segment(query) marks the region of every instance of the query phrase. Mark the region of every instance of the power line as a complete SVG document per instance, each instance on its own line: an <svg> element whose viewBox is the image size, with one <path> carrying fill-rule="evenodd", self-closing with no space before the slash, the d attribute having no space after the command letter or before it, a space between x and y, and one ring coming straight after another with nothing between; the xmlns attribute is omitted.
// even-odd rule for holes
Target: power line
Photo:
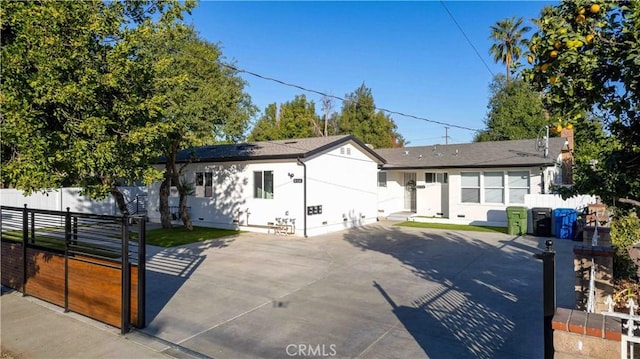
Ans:
<svg viewBox="0 0 640 359"><path fill-rule="evenodd" d="M444 1L441 0L440 2L452 20L463 35L466 40L470 46L471 46L478 57L484 65L485 67L492 76L496 76L495 75L492 71L479 52L465 32L461 26L457 21L450 11L446 5Z"/></svg>
<svg viewBox="0 0 640 359"><path fill-rule="evenodd" d="M345 98L317 90L311 89L306 87L263 75L247 70L219 61L213 61L195 56L179 50L177 51L183 54L209 62L215 62L222 66L232 70L236 72L243 73L268 81L275 82L282 85L298 89L307 92L330 98L336 99L343 102L348 100ZM475 132L480 132L481 130L459 125L429 119L424 117L413 115L376 106L373 106L373 109L382 111L388 113L436 124Z"/></svg>
<svg viewBox="0 0 640 359"><path fill-rule="evenodd" d="M348 101L345 98L316 90L304 87L300 85L294 84L277 79L265 76L227 64L220 62L220 65L241 73L245 73L255 77L261 78L261 79L278 83L282 85L299 89L303 91L313 93L342 101ZM477 132L482 131L477 129L443 122L429 119L422 117L388 109L376 106L372 106L375 110L379 110L387 113L415 119L436 124Z"/></svg>

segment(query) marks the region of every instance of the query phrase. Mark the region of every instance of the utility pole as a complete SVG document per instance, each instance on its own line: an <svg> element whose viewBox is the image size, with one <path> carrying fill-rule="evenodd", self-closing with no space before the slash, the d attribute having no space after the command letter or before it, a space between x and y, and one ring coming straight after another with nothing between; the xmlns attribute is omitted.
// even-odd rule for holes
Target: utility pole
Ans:
<svg viewBox="0 0 640 359"><path fill-rule="evenodd" d="M444 135L445 141L445 145L448 145L448 140L449 138L448 133L448 129L451 127L445 127L445 137Z"/></svg>
<svg viewBox="0 0 640 359"><path fill-rule="evenodd" d="M332 100L329 96L324 96L322 100L322 105L324 112L324 131L323 136L328 136L328 121L329 113L332 107Z"/></svg>
<svg viewBox="0 0 640 359"><path fill-rule="evenodd" d="M549 127L548 125L544 127L546 128L544 151L544 158L548 158L549 146Z"/></svg>

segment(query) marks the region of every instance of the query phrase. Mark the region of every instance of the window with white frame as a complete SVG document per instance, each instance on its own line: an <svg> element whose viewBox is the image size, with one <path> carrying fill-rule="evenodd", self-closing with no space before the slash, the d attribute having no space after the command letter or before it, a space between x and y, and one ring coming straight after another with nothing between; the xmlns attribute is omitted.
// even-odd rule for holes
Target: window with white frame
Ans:
<svg viewBox="0 0 640 359"><path fill-rule="evenodd" d="M213 195L213 190L212 192L213 186L213 173L211 172L205 172L205 191L204 196L207 197L212 197Z"/></svg>
<svg viewBox="0 0 640 359"><path fill-rule="evenodd" d="M195 175L195 182L194 180L195 186L194 190L196 198L197 197L203 197L204 195L204 172L196 172Z"/></svg>
<svg viewBox="0 0 640 359"><path fill-rule="evenodd" d="M378 187L387 187L387 173L385 172L378 172Z"/></svg>
<svg viewBox="0 0 640 359"><path fill-rule="evenodd" d="M529 194L530 188L530 176L528 171L509 171L508 174L509 200L509 203L524 203L524 198L526 194Z"/></svg>
<svg viewBox="0 0 640 359"><path fill-rule="evenodd" d="M425 174L425 182L428 183L434 183L447 184L448 182L448 173L444 172L445 173L436 173L428 172L426 173Z"/></svg>
<svg viewBox="0 0 640 359"><path fill-rule="evenodd" d="M204 173L202 172L196 172L195 185L198 186L204 186Z"/></svg>
<svg viewBox="0 0 640 359"><path fill-rule="evenodd" d="M461 203L480 203L480 172L461 172Z"/></svg>
<svg viewBox="0 0 640 359"><path fill-rule="evenodd" d="M483 174L484 178L484 203L504 203L504 174L501 170L500 172L486 172Z"/></svg>
<svg viewBox="0 0 640 359"><path fill-rule="evenodd" d="M213 193L213 172L195 172L195 197L212 197Z"/></svg>
<svg viewBox="0 0 640 359"><path fill-rule="evenodd" d="M254 171L254 198L273 199L274 192L274 188L273 171Z"/></svg>

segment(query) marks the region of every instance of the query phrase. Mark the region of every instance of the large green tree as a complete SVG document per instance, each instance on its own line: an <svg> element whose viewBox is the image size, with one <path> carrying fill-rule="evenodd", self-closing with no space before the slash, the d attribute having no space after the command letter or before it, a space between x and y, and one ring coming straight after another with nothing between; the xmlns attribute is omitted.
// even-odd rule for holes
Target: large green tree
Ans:
<svg viewBox="0 0 640 359"><path fill-rule="evenodd" d="M532 89L529 83L519 78L507 83L505 75L499 74L494 79L490 86L491 97L489 101L487 117L485 121L486 129L478 133L475 137L475 142L486 141L496 141L526 139L536 138L539 134L541 129L549 122L546 118L540 93Z"/></svg>
<svg viewBox="0 0 640 359"><path fill-rule="evenodd" d="M182 176L187 163L177 164L177 152L191 147L222 142L235 142L243 140L249 121L255 110L250 98L244 91L245 81L233 70L220 64L222 57L219 47L199 38L193 28L177 24L163 28L146 45L144 53L145 59L152 67L153 73L154 92L161 105L157 136L160 148L165 158L164 176L160 185L159 208L162 226L166 228L171 228L171 216L169 208L169 195L172 182L177 186L179 194L179 212L186 229L192 229L192 223L187 210L187 198L191 194L192 184Z"/></svg>
<svg viewBox="0 0 640 359"><path fill-rule="evenodd" d="M115 196L122 211L127 212L122 195L116 185L141 179L148 184L160 175L149 163L159 154L154 145L161 105L154 94L152 79L153 71L141 57L140 49L158 29L179 21L183 11L192 8L192 2L159 1L95 1L42 1L34 2L4 1L0 7L2 80L0 95L2 130L2 180L4 184L29 192L71 185L84 187L84 193L92 197L102 197L111 193Z"/></svg>
<svg viewBox="0 0 640 359"><path fill-rule="evenodd" d="M593 155L595 161L584 161L577 165L584 167L584 173L594 172L589 175L576 178L576 187L588 193L597 194L607 203L612 204L616 197L640 198L640 75L640 2L607 0L589 1L564 1L556 6L544 8L540 18L536 20L539 30L532 36L530 50L536 66L524 74L537 88L546 91L546 107L569 123L580 126L585 113L592 113L601 119L602 126L609 135L604 138L608 144L599 147ZM597 127L592 126L594 133L587 137L597 136Z"/></svg>
<svg viewBox="0 0 640 359"><path fill-rule="evenodd" d="M491 27L490 39L495 42L490 48L490 52L493 56L495 62L502 62L506 68L506 82L510 82L512 70L513 72L518 60L522 53L522 49L526 45L527 41L524 37L525 33L532 29L528 26L522 26L523 19L514 17L501 20Z"/></svg>
<svg viewBox="0 0 640 359"><path fill-rule="evenodd" d="M404 138L396 131L397 127L392 118L380 110L376 111L374 100L371 89L363 84L353 92L345 96L340 114L336 117L337 123L338 133L343 134L350 134L364 142L378 148L402 147L404 144Z"/></svg>
<svg viewBox="0 0 640 359"><path fill-rule="evenodd" d="M320 125L320 118L316 113L314 101L308 101L305 95L296 95L292 101L284 102L279 106L275 103L269 104L262 115L253 128L248 138L251 141L262 141L311 137L322 136L323 131Z"/></svg>

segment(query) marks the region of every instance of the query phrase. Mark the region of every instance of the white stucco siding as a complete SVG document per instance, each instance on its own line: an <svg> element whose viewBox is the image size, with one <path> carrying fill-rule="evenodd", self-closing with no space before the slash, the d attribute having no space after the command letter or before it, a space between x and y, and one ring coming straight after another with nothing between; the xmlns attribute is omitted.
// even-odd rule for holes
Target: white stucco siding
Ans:
<svg viewBox="0 0 640 359"><path fill-rule="evenodd" d="M403 176L403 172L391 171L384 171L388 174L386 176L387 178L386 187L378 187L378 215L381 217L385 217L393 213L403 211L404 209L404 197Z"/></svg>
<svg viewBox="0 0 640 359"><path fill-rule="evenodd" d="M293 183L293 178L302 178L302 167L297 165L294 161L267 161L263 162L248 162L236 164L227 164L201 163L189 165L185 170L185 176L189 182L195 183L195 172L211 172L213 184L212 197L189 196L188 204L194 225L211 226L226 228L234 228L248 226L265 226L270 222L274 222L276 217L302 218L302 184ZM254 198L254 171L273 171L273 198ZM159 183L155 183L149 190L149 218L155 222L159 222L158 199ZM170 197L170 206L176 206L178 197Z"/></svg>
<svg viewBox="0 0 640 359"><path fill-rule="evenodd" d="M322 213L307 215L306 227L308 236L335 231L376 221L377 217L377 180L378 162L368 153L352 142L348 142L301 160L306 164L307 172L305 180L304 166L298 164L296 159L251 161L236 164L224 163L201 163L191 164L184 170L184 177L191 183L196 183L196 173L212 173L213 188L211 197L206 196L205 189L195 186L196 195L188 197L188 204L194 225L208 226L222 228L239 228L245 230L266 232L277 218L295 219L295 235L304 235L304 225L306 210L304 199L304 189L306 184L307 206L322 206ZM264 175L265 171L273 171L273 196L267 195L257 199L254 193L255 180L254 173L258 172ZM149 216L152 222L159 222L158 200L159 182L149 188ZM179 198L171 196L169 206L176 206Z"/></svg>
<svg viewBox="0 0 640 359"><path fill-rule="evenodd" d="M318 156L304 160L307 166L307 206L322 206L322 214L307 215L307 235L314 235L348 228L374 222L377 218L377 163L365 153L351 143L347 143Z"/></svg>
<svg viewBox="0 0 640 359"><path fill-rule="evenodd" d="M464 220L472 223L507 226L506 207L511 206L525 206L524 202L520 203L509 203L509 192L508 179L505 177L504 188L504 203L486 203L485 198L484 173L491 172L503 172L506 176L508 172L518 171L524 171L529 173L529 194L540 193L541 188L540 183L541 178L540 174L540 170L528 168L493 168L489 169L474 169L454 170L450 171L449 180L449 196L450 204L449 218L453 220ZM480 191L481 203L463 203L461 199L461 172L480 172L481 176L481 189Z"/></svg>
<svg viewBox="0 0 640 359"><path fill-rule="evenodd" d="M507 225L506 206L524 206L524 203L509 203L509 195L508 172L529 172L529 194L536 194L543 193L543 187L547 187L548 183L542 183L542 173L545 172L545 176L555 173L555 168L544 169L524 167L520 168L502 168L471 169L421 170L407 170L387 171L387 188L379 188L379 195L378 208L387 215L406 209L404 205L404 189L403 178L405 172L416 173L416 216L439 217L439 213L453 221L459 220L466 223L475 222L479 224ZM476 172L480 174L480 203L463 203L461 199L461 172ZM504 177L503 188L503 203L489 203L486 199L484 176L486 172L502 172ZM439 173L444 172L448 173L448 184L432 183L425 183L425 172Z"/></svg>
<svg viewBox="0 0 640 359"><path fill-rule="evenodd" d="M423 215L432 217L445 216L447 215L446 210L446 206L443 205L443 201L446 201L446 198L443 198L443 191L447 192L448 186L447 184L433 183L426 183L424 180L424 173L418 173L417 190L417 202L416 206L417 212ZM422 180L420 180L420 174L422 174ZM420 187L424 185L424 188Z"/></svg>

